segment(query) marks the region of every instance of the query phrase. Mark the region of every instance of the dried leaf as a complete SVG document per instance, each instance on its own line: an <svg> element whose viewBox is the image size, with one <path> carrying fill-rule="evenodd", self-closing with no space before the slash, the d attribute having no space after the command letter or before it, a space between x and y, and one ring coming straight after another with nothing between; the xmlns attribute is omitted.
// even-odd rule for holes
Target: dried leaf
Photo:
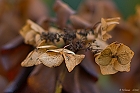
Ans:
<svg viewBox="0 0 140 93"><path fill-rule="evenodd" d="M74 68L74 67L80 63L81 63L81 62L85 56L86 55L79 55L75 54L74 56L74 54L64 53L63 54L65 60L66 66L69 72L71 72Z"/></svg>
<svg viewBox="0 0 140 93"><path fill-rule="evenodd" d="M29 87L27 90L27 92L22 92L25 93L29 93L30 90L32 91L30 93L54 93L55 89L55 84L56 86L57 78L55 78L59 76L57 76L57 72L59 74L61 73L59 73L57 68L51 69L43 65L39 65L38 67L37 65L31 73L27 80L27 84Z"/></svg>

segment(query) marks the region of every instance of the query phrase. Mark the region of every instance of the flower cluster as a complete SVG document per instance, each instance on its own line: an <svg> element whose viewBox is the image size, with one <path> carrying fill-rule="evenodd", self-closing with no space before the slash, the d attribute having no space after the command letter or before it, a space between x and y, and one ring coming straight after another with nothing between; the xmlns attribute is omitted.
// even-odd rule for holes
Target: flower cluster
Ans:
<svg viewBox="0 0 140 93"><path fill-rule="evenodd" d="M74 13L71 11L66 11L69 12L69 18L70 22L74 25L76 29L71 28L61 29L66 25L64 24L60 24L61 28L57 28L50 26L46 30L42 28L42 27L30 20L27 20L27 22L25 26L20 30L20 33L24 39L25 43L28 44L32 45L36 47L33 51L31 51L24 61L20 64L26 67L41 64L41 63L48 67L54 67L58 66L63 62L65 62L68 70L70 73L74 68L74 67L80 63L84 59L85 55L81 54L75 54L79 51L88 50L92 52L97 55L98 54L95 59L96 63L100 66L102 74L113 74L117 72L118 71L129 71L129 67L128 69L127 66L130 66L130 62L132 57L133 57L133 52L126 46L122 44L119 44L113 43L106 48L107 44L108 43L104 42L112 36L107 33L110 31L118 24L119 24L120 17L106 19L102 18L100 22L96 23L93 27L84 21L79 18L79 17L75 15L71 15ZM77 26L73 24L75 24L75 20L80 20L77 22L81 22L81 24ZM87 29L78 29L81 25L85 25ZM60 12L60 10L56 8L56 12ZM67 7L62 5L60 4L63 7ZM64 21L63 19L64 23L67 23ZM57 6L56 7L60 5L55 5ZM129 52L126 51L130 50L129 51Z"/></svg>

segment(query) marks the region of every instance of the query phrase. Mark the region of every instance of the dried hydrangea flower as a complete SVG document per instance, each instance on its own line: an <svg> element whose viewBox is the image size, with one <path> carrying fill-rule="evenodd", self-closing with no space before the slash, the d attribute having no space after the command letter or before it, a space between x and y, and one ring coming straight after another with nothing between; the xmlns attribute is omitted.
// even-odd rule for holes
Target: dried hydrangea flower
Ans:
<svg viewBox="0 0 140 93"><path fill-rule="evenodd" d="M117 24L119 24L118 20L119 22L120 18L118 17L114 18L111 18L107 19L101 18L101 23L98 24L95 30L95 34L98 38L98 34L100 36L102 40L106 41L108 39L112 37L112 36L107 33L108 32L112 30L116 25Z"/></svg>
<svg viewBox="0 0 140 93"><path fill-rule="evenodd" d="M37 47L37 48L30 52L26 58L21 64L22 66L27 67L35 65L41 64L41 63L48 67L54 67L59 66L64 60L66 64L66 66L69 72L71 72L74 68L77 65L82 61L85 56L85 55L80 54L82 55L75 54L74 52L73 52L69 50L64 48L56 49L57 47L53 45L47 45L47 43L45 41L44 39Z"/></svg>
<svg viewBox="0 0 140 93"><path fill-rule="evenodd" d="M130 48L125 45L121 43L117 43L115 42L113 43L108 46L100 53L96 56L95 61L100 67L101 71L102 74L104 75L109 74L113 74L119 71L128 71L126 72L130 71L130 63L132 58L134 54L134 53Z"/></svg>
<svg viewBox="0 0 140 93"><path fill-rule="evenodd" d="M42 63L38 60L38 58L39 56L44 53L49 49L53 49L58 48L56 46L52 45L46 45L46 43L44 39L42 42L41 40L41 42L38 46L37 48L30 52L26 58L25 59L24 61L23 59L23 63L22 61L21 66L27 67L37 65ZM40 46L43 45L45 46Z"/></svg>
<svg viewBox="0 0 140 93"><path fill-rule="evenodd" d="M39 42L40 44L41 39L40 35L43 31L44 32L46 31L41 27L32 21L31 20L27 20L26 24L20 31L20 33L24 39L26 44L29 44L34 46L38 45Z"/></svg>
<svg viewBox="0 0 140 93"><path fill-rule="evenodd" d="M74 67L80 63L83 59L85 56L86 55L80 55L76 54L73 52L67 49L61 48L59 49L48 50L46 51L48 52L44 53L38 57L38 60L48 67L52 67L59 66L64 60L66 64L66 66L69 72L71 72L74 68Z"/></svg>

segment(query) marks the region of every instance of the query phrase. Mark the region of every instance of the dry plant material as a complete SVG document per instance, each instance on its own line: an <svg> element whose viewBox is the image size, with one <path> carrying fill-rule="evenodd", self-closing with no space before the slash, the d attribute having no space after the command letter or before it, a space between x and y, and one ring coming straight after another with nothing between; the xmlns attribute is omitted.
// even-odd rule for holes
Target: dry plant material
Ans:
<svg viewBox="0 0 140 93"><path fill-rule="evenodd" d="M119 24L120 17L106 19L102 18L101 17L101 21L94 25L92 29L90 29L92 24L88 24L86 21L75 15L72 15L73 11L65 4L60 1L56 1L55 7L54 8L58 15L58 23L61 19L63 19L59 14L63 11L68 12L68 15L64 19L60 25L60 29L52 27L49 27L48 31L46 31L41 27L36 24L30 20L28 20L26 24L19 33L24 37L25 41L26 44L30 44L36 47L27 57L21 64L21 65L26 67L41 64L41 63L48 67L53 67L60 66L64 61L69 72L71 72L77 64L78 65L84 59L85 55L81 54L74 54L77 52L81 50L89 50L92 52L97 55L95 61L96 59L96 63L100 66L102 74L113 74L119 71L127 71L127 73L130 69L130 63L132 58L134 54L130 48L126 46L121 43L120 44L116 43L113 43L106 48L104 48L108 45L104 42L112 36L107 33L110 31L118 24ZM66 20L67 20L69 19L74 26L75 30L66 29L62 30L62 29L66 24ZM75 29L78 28L83 28L87 28L89 29ZM74 24L77 22L80 22L79 25ZM60 46L62 47L65 46L64 48L57 48ZM99 52L103 49L105 49L101 52Z"/></svg>
<svg viewBox="0 0 140 93"><path fill-rule="evenodd" d="M78 55L73 52L77 52L81 50L89 50L94 53L100 52L102 48L103 49L105 48L96 58L96 63L100 66L102 74L113 74L119 71L129 71L130 69L130 63L134 53L126 46L122 44L113 43L106 48L105 47L108 45L102 40L108 39L110 35L106 32L108 32L114 28L119 22L118 22L120 18L116 17L118 18L103 19L102 17L101 21L97 25L96 23L93 29L86 30L83 29L74 31L66 30L68 29L61 30L51 27L50 28L47 32L42 28L28 19L27 23L20 32L21 34L25 39L25 43L30 44L36 46L36 49L31 52L27 57L21 64L21 65L26 67L41 64L41 63L48 67L55 67L60 65L64 61L69 72L71 72L77 64L78 65L84 59L85 55ZM70 45L66 47L69 49L55 47L60 45L59 44L61 43L63 44L61 46L68 45Z"/></svg>
<svg viewBox="0 0 140 93"><path fill-rule="evenodd" d="M46 47L42 46L37 49L34 49L34 50L30 52L23 62L21 64L22 66L27 67L37 65L42 63L38 60L38 58L42 53L45 53L46 49L52 48L52 46L44 46Z"/></svg>
<svg viewBox="0 0 140 93"><path fill-rule="evenodd" d="M63 49L61 49L47 50L47 52L42 54L43 55L40 55L38 60L44 64L45 65L49 67L54 67L59 66L64 60L66 64L66 66L69 72L71 72L74 68L76 65L77 65L84 59L85 55L80 55L76 54L73 52L69 50L65 49L61 48Z"/></svg>
<svg viewBox="0 0 140 93"><path fill-rule="evenodd" d="M38 34L42 34L41 33L46 31L41 27L32 21L31 20L27 20L26 24L20 31L20 33L24 39L26 44L31 44L29 45L37 46L38 43L40 43L41 39L40 35Z"/></svg>
<svg viewBox="0 0 140 93"><path fill-rule="evenodd" d="M35 49L29 53L25 60L21 63L22 66L27 67L35 65L41 64L41 63L48 67L54 67L59 66L64 60L66 64L66 66L69 72L71 72L74 68L77 65L84 59L85 55L80 55L76 54L73 52L67 49L62 48L58 49L56 49L57 47L53 45L46 45L45 41L42 41L37 48L38 49Z"/></svg>
<svg viewBox="0 0 140 93"><path fill-rule="evenodd" d="M42 42L41 40L41 42L38 46L37 48L30 52L23 62L21 64L22 66L27 67L37 65L42 63L38 60L38 58L41 54L46 52L48 48L49 49L53 49L58 48L56 46L52 45L46 45L46 43L44 39ZM43 47L43 45L44 45L44 46Z"/></svg>
<svg viewBox="0 0 140 93"><path fill-rule="evenodd" d="M27 67L37 65L42 63L37 60L37 59L40 54L41 53L43 53L39 50L33 50L35 51L31 51L25 59L21 64L21 66Z"/></svg>
<svg viewBox="0 0 140 93"><path fill-rule="evenodd" d="M119 22L117 22L121 19L118 17L114 18L111 18L107 19L101 18L101 23L98 23L96 29L95 28L95 33L96 37L100 36L98 37L105 41L110 38L113 37L106 32L108 32L112 30L118 23L119 25ZM96 25L95 24L95 26L96 26Z"/></svg>
<svg viewBox="0 0 140 93"><path fill-rule="evenodd" d="M134 53L130 48L125 45L121 43L117 43L115 42L111 44L105 48L102 52L97 55L95 59L96 63L100 66L101 72L104 75L109 74L113 74L119 71L125 71L129 72L130 70L130 63L132 58L134 54Z"/></svg>

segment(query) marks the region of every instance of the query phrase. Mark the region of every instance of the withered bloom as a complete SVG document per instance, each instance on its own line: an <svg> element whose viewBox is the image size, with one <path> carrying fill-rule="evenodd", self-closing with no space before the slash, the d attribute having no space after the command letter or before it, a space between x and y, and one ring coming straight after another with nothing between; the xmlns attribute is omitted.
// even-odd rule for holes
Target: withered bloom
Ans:
<svg viewBox="0 0 140 93"><path fill-rule="evenodd" d="M100 66L101 72L104 75L109 74L113 74L119 71L125 71L129 72L130 70L130 63L132 58L134 54L134 53L130 48L125 45L121 43L117 43L115 42L113 43L108 46L96 56L95 60L98 65Z"/></svg>
<svg viewBox="0 0 140 93"><path fill-rule="evenodd" d="M107 19L101 18L101 23L97 24L97 26L95 30L95 34L97 37L100 36L98 37L105 41L110 38L111 38L111 34L110 36L107 32L111 31L116 25L117 24L119 24L119 22L118 22L120 18L118 17L114 18L111 18Z"/></svg>
<svg viewBox="0 0 140 93"><path fill-rule="evenodd" d="M20 31L20 33L24 39L25 43L28 44L35 46L37 46L37 44L39 44L41 40L40 34L43 32L45 32L45 30L41 27L32 21L31 20L27 20L26 24Z"/></svg>

